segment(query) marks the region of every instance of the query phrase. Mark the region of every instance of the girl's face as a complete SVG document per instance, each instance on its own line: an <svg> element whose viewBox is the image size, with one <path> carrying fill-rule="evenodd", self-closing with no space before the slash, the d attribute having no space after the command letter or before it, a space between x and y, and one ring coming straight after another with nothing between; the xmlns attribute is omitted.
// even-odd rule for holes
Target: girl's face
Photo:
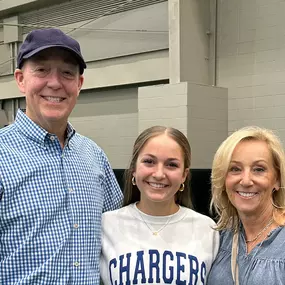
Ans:
<svg viewBox="0 0 285 285"><path fill-rule="evenodd" d="M185 169L184 162L184 156L181 148L178 143L166 134L162 134L148 140L140 152L136 164L136 168L132 175L135 177L136 183L141 195L140 203L147 205L150 203L158 203L175 204L175 195L186 179L189 169Z"/></svg>

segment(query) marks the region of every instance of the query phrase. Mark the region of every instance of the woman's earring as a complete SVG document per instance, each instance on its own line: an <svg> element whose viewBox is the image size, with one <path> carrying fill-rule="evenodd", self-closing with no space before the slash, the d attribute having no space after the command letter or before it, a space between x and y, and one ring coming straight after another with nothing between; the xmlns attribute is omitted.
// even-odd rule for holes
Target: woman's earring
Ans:
<svg viewBox="0 0 285 285"><path fill-rule="evenodd" d="M136 184L135 178L133 175L131 182L133 183L131 184L135 186Z"/></svg>
<svg viewBox="0 0 285 285"><path fill-rule="evenodd" d="M182 183L179 189L180 192L183 192L185 187L184 183Z"/></svg>

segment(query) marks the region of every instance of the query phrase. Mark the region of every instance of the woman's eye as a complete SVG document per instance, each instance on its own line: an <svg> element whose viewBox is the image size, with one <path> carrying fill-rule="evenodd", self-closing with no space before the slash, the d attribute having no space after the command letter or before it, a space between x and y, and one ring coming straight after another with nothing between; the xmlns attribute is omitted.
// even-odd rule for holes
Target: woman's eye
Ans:
<svg viewBox="0 0 285 285"><path fill-rule="evenodd" d="M229 168L229 172L235 172L233 173L238 172L241 171L239 170L241 169L235 166L233 166Z"/></svg>
<svg viewBox="0 0 285 285"><path fill-rule="evenodd" d="M262 167L257 167L253 169L255 170L253 171L258 172L263 172L266 170Z"/></svg>

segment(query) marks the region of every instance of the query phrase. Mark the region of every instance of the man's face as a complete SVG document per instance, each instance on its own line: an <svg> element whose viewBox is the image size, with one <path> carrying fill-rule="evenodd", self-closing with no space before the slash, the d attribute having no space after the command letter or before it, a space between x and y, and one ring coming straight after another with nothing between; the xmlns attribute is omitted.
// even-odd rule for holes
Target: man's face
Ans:
<svg viewBox="0 0 285 285"><path fill-rule="evenodd" d="M69 116L75 105L81 88L83 83L83 77L79 72L79 67L71 53L61 48L49 48L37 54L30 59L26 60L21 70L17 69L15 72L15 76L20 92L26 95L26 113L29 118L42 127L47 130L57 122L58 126L65 127Z"/></svg>

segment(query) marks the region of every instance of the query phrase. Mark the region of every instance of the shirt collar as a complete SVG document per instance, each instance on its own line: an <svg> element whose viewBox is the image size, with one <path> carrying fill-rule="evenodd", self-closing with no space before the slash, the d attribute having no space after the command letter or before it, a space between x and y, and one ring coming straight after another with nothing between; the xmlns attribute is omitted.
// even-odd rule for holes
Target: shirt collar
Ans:
<svg viewBox="0 0 285 285"><path fill-rule="evenodd" d="M31 120L23 111L19 109L17 113L16 118L14 123L16 126L19 132L20 132L27 138L34 141L39 144L44 145L47 137L50 137L50 135L55 135L49 133L44 129ZM69 143L71 139L75 133L75 130L69 122L68 121L67 128L67 137L66 135L67 144L70 145Z"/></svg>

